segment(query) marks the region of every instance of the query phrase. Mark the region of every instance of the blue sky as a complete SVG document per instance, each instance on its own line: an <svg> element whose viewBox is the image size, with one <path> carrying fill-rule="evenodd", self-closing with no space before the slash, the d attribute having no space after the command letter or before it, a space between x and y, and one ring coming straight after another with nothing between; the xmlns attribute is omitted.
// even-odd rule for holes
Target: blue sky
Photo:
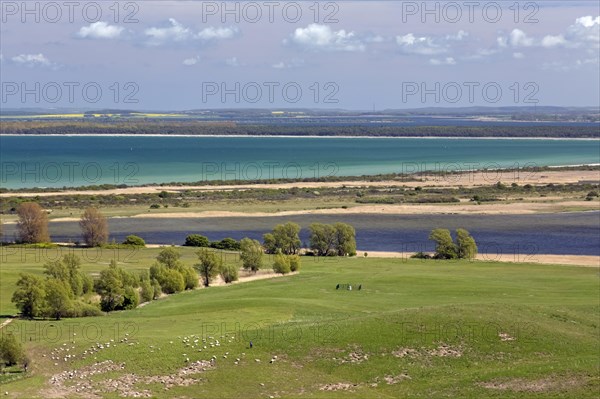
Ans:
<svg viewBox="0 0 600 399"><path fill-rule="evenodd" d="M175 110L213 108L312 108L381 109L391 108L532 105L599 106L600 81L599 48L600 11L598 1L494 2L437 2L363 1L341 2L281 2L109 1L64 3L1 1L0 52L1 56L2 108L65 107Z"/></svg>

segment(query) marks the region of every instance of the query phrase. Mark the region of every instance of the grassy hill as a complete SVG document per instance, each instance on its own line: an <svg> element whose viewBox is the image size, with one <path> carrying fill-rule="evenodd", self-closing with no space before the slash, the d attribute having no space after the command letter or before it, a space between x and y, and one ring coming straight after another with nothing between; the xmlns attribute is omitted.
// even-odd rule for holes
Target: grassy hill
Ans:
<svg viewBox="0 0 600 399"><path fill-rule="evenodd" d="M297 275L187 292L155 301L133 311L116 312L104 317L53 321L14 321L1 331L19 334L32 358L29 377L2 384L9 397L72 397L98 395L112 399L136 393L142 397L177 398L207 397L216 398L322 397L377 398L405 397L462 398L597 397L599 387L599 276L596 268L474 262L453 262L363 258L333 259L304 258L301 273ZM41 272L42 262L23 262L18 253L4 257L0 272L2 314L14 312L9 300L18 271L29 269ZM158 250L145 248L119 264L134 270L148 267ZM97 259L86 252L84 269L92 274L105 267L111 255L103 251ZM193 251L185 248L184 262L193 262ZM352 284L354 290L336 289L336 284ZM230 254L227 261L236 262L235 256Z"/></svg>

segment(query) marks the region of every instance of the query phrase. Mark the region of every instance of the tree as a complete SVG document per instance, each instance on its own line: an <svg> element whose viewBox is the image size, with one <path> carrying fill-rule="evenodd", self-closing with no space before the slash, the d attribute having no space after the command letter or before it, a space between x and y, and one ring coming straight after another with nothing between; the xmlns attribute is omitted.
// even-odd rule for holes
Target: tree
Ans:
<svg viewBox="0 0 600 399"><path fill-rule="evenodd" d="M354 227L348 224L344 223L336 223L333 225L335 232L335 249L338 256L356 256L356 248L355 231Z"/></svg>
<svg viewBox="0 0 600 399"><path fill-rule="evenodd" d="M45 306L45 298L46 294L44 288L44 283L42 279L32 274L20 274L20 277L16 284L18 289L12 294L12 301L19 310L22 317L33 319L35 317L40 316Z"/></svg>
<svg viewBox="0 0 600 399"><path fill-rule="evenodd" d="M168 268L175 269L179 267L181 255L178 250L173 247L166 247L161 250L157 256L156 260Z"/></svg>
<svg viewBox="0 0 600 399"><path fill-rule="evenodd" d="M274 235L271 233L267 233L263 235L263 245L267 254L275 254L277 250L277 244Z"/></svg>
<svg viewBox="0 0 600 399"><path fill-rule="evenodd" d="M68 313L71 308L70 289L64 281L55 278L51 278L46 281L45 287L46 295L46 314L48 317L52 317L59 320Z"/></svg>
<svg viewBox="0 0 600 399"><path fill-rule="evenodd" d="M124 290L121 278L121 274L118 269L113 259L108 268L101 271L100 276L96 284L96 291L101 297L101 309L108 312L119 309L122 305L124 300Z"/></svg>
<svg viewBox="0 0 600 399"><path fill-rule="evenodd" d="M179 285L178 278L174 276L172 272L168 273L169 279L169 289L165 289L165 292L171 291L172 288L177 290L173 292L178 292L184 289L193 289L197 287L198 283L198 276L195 270L190 265L185 265L180 261L181 255L178 250L172 247L166 247L168 248L163 248L156 258L159 264L175 272L180 274L184 284L183 288L179 290ZM160 279L162 278L163 280L167 277L163 271L161 278L160 276L158 281L161 281L161 286L165 282Z"/></svg>
<svg viewBox="0 0 600 399"><path fill-rule="evenodd" d="M255 273L262 267L263 263L263 258L264 252L262 247L259 241L248 238L243 238L240 243L241 250L240 257L244 269L249 270Z"/></svg>
<svg viewBox="0 0 600 399"><path fill-rule="evenodd" d="M310 246L313 251L319 256L326 256L330 254L334 249L336 242L336 231L334 227L330 225L319 223L313 223L309 226L310 232Z"/></svg>
<svg viewBox="0 0 600 399"><path fill-rule="evenodd" d="M291 270L290 262L289 257L284 254L280 252L280 253L276 254L273 265L273 269L276 273L285 274L289 273Z"/></svg>
<svg viewBox="0 0 600 399"><path fill-rule="evenodd" d="M17 207L17 212L19 219L17 226L19 241L25 243L41 243L50 242L50 238L48 232L48 218L46 213L39 204L31 202L24 202Z"/></svg>
<svg viewBox="0 0 600 399"><path fill-rule="evenodd" d="M297 223L289 222L288 223L277 225L270 235L266 234L263 236L265 243L265 247L269 253L275 253L278 249L285 254L293 254L297 252L301 245L301 242L299 237L300 227Z"/></svg>
<svg viewBox="0 0 600 399"><path fill-rule="evenodd" d="M91 207L85 210L79 223L81 229L84 242L91 247L99 246L107 242L109 233L107 220L98 209Z"/></svg>
<svg viewBox="0 0 600 399"><path fill-rule="evenodd" d="M210 243L207 237L197 234L192 234L187 236L185 242L184 246L201 247L209 247Z"/></svg>
<svg viewBox="0 0 600 399"><path fill-rule="evenodd" d="M238 280L238 269L235 265L229 264L228 265L224 265L221 269L220 274L223 280L227 284Z"/></svg>
<svg viewBox="0 0 600 399"><path fill-rule="evenodd" d="M458 258L463 259L474 259L478 252L478 248L474 239L467 230L463 229L456 229L456 242L457 252Z"/></svg>
<svg viewBox="0 0 600 399"><path fill-rule="evenodd" d="M201 250L196 253L199 259L199 263L194 266L199 273L203 279L205 287L209 287L210 283L214 277L218 275L222 267L222 260L215 252L207 250Z"/></svg>
<svg viewBox="0 0 600 399"><path fill-rule="evenodd" d="M457 254L456 247L453 241L449 230L445 229L434 229L430 234L429 239L436 242L436 250L435 259L456 259L458 255Z"/></svg>
<svg viewBox="0 0 600 399"><path fill-rule="evenodd" d="M145 242L141 237L134 235L128 235L123 243L124 245L128 245L135 246L145 247L146 243Z"/></svg>
<svg viewBox="0 0 600 399"><path fill-rule="evenodd" d="M22 345L12 333L4 333L0 335L0 361L3 365L8 366L12 366L17 364L25 360L25 353Z"/></svg>

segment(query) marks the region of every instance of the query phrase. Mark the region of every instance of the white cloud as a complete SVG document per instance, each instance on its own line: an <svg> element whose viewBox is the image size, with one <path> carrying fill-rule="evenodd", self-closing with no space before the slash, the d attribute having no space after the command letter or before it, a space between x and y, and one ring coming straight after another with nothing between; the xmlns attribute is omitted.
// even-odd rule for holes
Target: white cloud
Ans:
<svg viewBox="0 0 600 399"><path fill-rule="evenodd" d="M453 46L462 41L469 36L468 32L461 30L454 34L450 34L443 36L416 36L412 33L400 36L396 36L396 44L400 47L401 51L408 54L429 55L429 56L447 53L450 51Z"/></svg>
<svg viewBox="0 0 600 399"><path fill-rule="evenodd" d="M403 52L424 55L431 55L443 53L447 51L445 48L441 47L433 41L431 37L424 36L420 37L416 37L411 33L405 35L396 37L396 42Z"/></svg>
<svg viewBox="0 0 600 399"><path fill-rule="evenodd" d="M525 55L523 53L519 52L515 52L514 54L513 52L513 58L517 59L521 59L525 58Z"/></svg>
<svg viewBox="0 0 600 399"><path fill-rule="evenodd" d="M199 62L200 58L199 56L195 56L195 57L188 58L183 60L182 64L186 66L191 66L195 65Z"/></svg>
<svg viewBox="0 0 600 399"><path fill-rule="evenodd" d="M277 69L285 69L296 68L304 66L305 62L303 59L294 58L289 62L287 62L281 61L272 65L272 68Z"/></svg>
<svg viewBox="0 0 600 399"><path fill-rule="evenodd" d="M225 28L221 27L217 28L212 27L208 27L197 33L196 36L197 39L205 40L220 39L228 39L232 38L236 35L238 31L236 27L229 28Z"/></svg>
<svg viewBox="0 0 600 399"><path fill-rule="evenodd" d="M508 40L509 44L513 47L529 47L534 44L534 40L526 35L526 33L519 29L513 29L510 35Z"/></svg>
<svg viewBox="0 0 600 399"><path fill-rule="evenodd" d="M106 22L98 21L87 26L81 27L79 31L77 32L77 36L81 38L100 39L113 39L118 38L121 34L125 28L117 26L111 25Z"/></svg>
<svg viewBox="0 0 600 399"><path fill-rule="evenodd" d="M333 31L330 26L317 24L312 23L305 28L297 28L291 36L289 40L285 40L284 43L292 43L309 50L318 51L338 51L357 52L364 51L366 47L362 40L361 41L353 31L348 32L344 29L337 31Z"/></svg>
<svg viewBox="0 0 600 399"><path fill-rule="evenodd" d="M546 47L547 48L564 45L567 43L564 36L562 35L557 35L555 36L551 35L547 35L542 39L541 43L542 47Z"/></svg>
<svg viewBox="0 0 600 399"><path fill-rule="evenodd" d="M25 66L30 67L38 67L36 66L45 67L49 67L53 65L48 58L41 53L37 54L21 54L17 56L11 58L11 61L16 64Z"/></svg>
<svg viewBox="0 0 600 399"><path fill-rule="evenodd" d="M600 17L585 16L576 19L574 24L570 25L564 33L546 35L540 39L528 36L525 32L519 29L513 29L508 36L502 35L497 38L497 44L500 48L513 47L511 48L540 47L550 49L555 47L578 48L596 49L600 48Z"/></svg>
<svg viewBox="0 0 600 399"><path fill-rule="evenodd" d="M226 65L232 67L238 67L242 65L238 60L237 57L226 58L225 63Z"/></svg>
<svg viewBox="0 0 600 399"><path fill-rule="evenodd" d="M439 66L440 65L456 65L456 60L452 57L447 57L444 59L430 59L430 61L429 61L431 65Z"/></svg>
<svg viewBox="0 0 600 399"><path fill-rule="evenodd" d="M591 28L595 26L596 25L600 25L600 15L595 18L591 16L585 16L576 19L576 24L581 25L586 28Z"/></svg>
<svg viewBox="0 0 600 399"><path fill-rule="evenodd" d="M156 46L168 43L182 43L195 40L207 42L213 40L228 39L232 38L238 34L238 29L235 27L208 27L196 32L180 23L173 18L169 18L169 26L165 27L152 27L145 30L144 33L148 39L147 44Z"/></svg>

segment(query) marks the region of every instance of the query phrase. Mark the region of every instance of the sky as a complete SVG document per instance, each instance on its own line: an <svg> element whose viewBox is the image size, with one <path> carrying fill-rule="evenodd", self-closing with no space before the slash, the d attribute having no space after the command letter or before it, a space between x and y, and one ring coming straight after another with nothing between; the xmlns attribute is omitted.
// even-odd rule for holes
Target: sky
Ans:
<svg viewBox="0 0 600 399"><path fill-rule="evenodd" d="M179 110L225 108L338 108L356 110L377 110L428 107L491 106L600 106L600 3L596 1L347 1L301 1L291 2L269 1L29 1L1 1L0 6L0 107L5 108L62 108L156 110Z"/></svg>

